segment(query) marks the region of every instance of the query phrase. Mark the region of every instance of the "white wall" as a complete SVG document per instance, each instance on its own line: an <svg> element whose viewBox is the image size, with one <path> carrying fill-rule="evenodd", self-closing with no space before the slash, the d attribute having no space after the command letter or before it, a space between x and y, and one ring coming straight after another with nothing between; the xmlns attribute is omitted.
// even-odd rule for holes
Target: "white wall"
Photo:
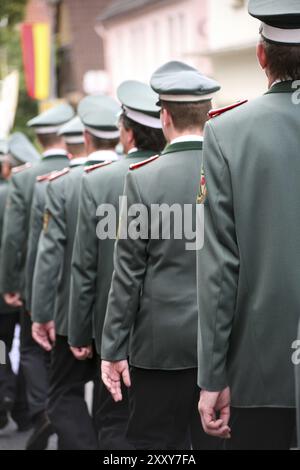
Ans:
<svg viewBox="0 0 300 470"><path fill-rule="evenodd" d="M216 97L216 102L217 106L223 106L244 98L251 99L260 95L266 90L267 84L266 78L257 61L256 56L256 45L259 38L259 32L260 22L249 16L247 6L249 1L235 0L208 0L208 52L207 57L211 60L212 74L222 85L222 90ZM241 8L233 8L233 4L240 4Z"/></svg>
<svg viewBox="0 0 300 470"><path fill-rule="evenodd" d="M135 17L124 17L118 22L106 25L105 41L106 63L111 82L111 92L114 93L117 87L125 79L135 79L148 82L154 70L164 63L170 60L182 60L201 68L205 72L209 67L207 60L199 58L198 51L207 49L205 22L206 18L206 0L183 0L165 7L156 6L153 10Z"/></svg>
<svg viewBox="0 0 300 470"><path fill-rule="evenodd" d="M215 56L212 60L214 75L217 80L222 84L222 90L216 95L215 106L225 106L234 102L245 99L251 100L264 93L267 89L267 80L264 73L259 66L256 58L255 49L249 48L235 53L231 53Z"/></svg>
<svg viewBox="0 0 300 470"><path fill-rule="evenodd" d="M208 0L208 36L209 48L214 51L215 50L231 48L239 46L241 47L247 45L256 43L258 37L259 27L259 22L253 18L248 13L248 0L240 3L244 6L239 8L235 8L232 6L238 3L236 0Z"/></svg>

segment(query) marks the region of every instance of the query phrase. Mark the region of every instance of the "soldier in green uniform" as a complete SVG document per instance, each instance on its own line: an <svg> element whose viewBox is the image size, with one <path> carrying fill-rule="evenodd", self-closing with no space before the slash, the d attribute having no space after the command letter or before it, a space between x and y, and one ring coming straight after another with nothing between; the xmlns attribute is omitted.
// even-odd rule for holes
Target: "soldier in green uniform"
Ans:
<svg viewBox="0 0 300 470"><path fill-rule="evenodd" d="M4 427L8 424L8 411L10 411L12 417L18 426L18 430L22 431L31 427L31 423L26 396L25 382L22 368L20 366L17 374L13 373L9 353L12 347L15 329L20 320L20 309L8 306L1 295L0 304L0 340L6 344L6 364L0 367L0 429ZM39 154L23 133L16 132L6 141L0 141L1 168L0 191L0 246L1 241L3 221L9 185L9 181L13 169L17 170L19 166L39 159Z"/></svg>
<svg viewBox="0 0 300 470"><path fill-rule="evenodd" d="M300 299L299 289L300 265L296 257L300 252L300 233L297 221L300 194L299 183L300 166L299 151L299 88L300 68L300 2L291 0L283 1L277 0L249 0L249 13L262 21L260 41L257 48L258 59L267 76L269 89L265 95L212 119L206 127L204 151L204 166L206 185L203 196L205 215L205 244L198 257L199 333L199 385L202 389L199 407L204 428L209 434L227 438L226 445L227 449L290 449L295 426L295 384L292 348L297 336Z"/></svg>
<svg viewBox="0 0 300 470"><path fill-rule="evenodd" d="M38 449L46 447L49 434L51 430L49 422L45 414L48 387L47 381L46 358L42 349L31 339L31 321L26 303L25 292L25 266L26 258L31 206L36 177L66 167L69 161L64 142L57 134L60 127L74 116L74 111L68 104L62 104L43 113L30 121L28 125L35 129L38 139L44 150L42 157L38 162L26 167L11 178L4 220L2 247L2 262L0 268L0 280L1 290L7 303L14 306L23 306L23 311L21 317L21 361L26 379L30 410L34 423L34 432L27 444L27 449Z"/></svg>
<svg viewBox="0 0 300 470"><path fill-rule="evenodd" d="M102 379L116 402L122 400L121 379L129 387L130 401L130 414L127 437L136 449L147 449L178 450L191 448L191 440L194 449L215 447L214 439L205 439L197 411L197 323L196 268L195 251L188 249L189 238L195 231L195 220L189 220L192 231L182 231L178 236L178 221L183 214L185 205L195 214L200 171L202 162L203 130L211 104L212 94L221 88L216 82L202 75L195 69L181 62L170 62L156 71L151 80L151 87L160 95L161 117L164 133L169 144L159 158L153 158L142 164L133 165L126 178L125 193L129 210L122 210L119 235L115 250L114 271L102 339ZM132 231L145 223L151 228L137 236ZM146 209L139 209L146 214L142 217L133 210L135 203ZM160 208L155 217L151 212L154 207ZM159 228L152 236L153 227ZM129 371L128 356L131 367Z"/></svg>
<svg viewBox="0 0 300 470"><path fill-rule="evenodd" d="M53 349L50 376L50 387L48 412L53 426L58 435L60 450L94 450L98 448L97 437L84 398L84 385L95 378L97 368L95 356L81 362L76 359L70 350L67 337L71 264L73 245L76 229L81 179L85 169L92 168L96 164L118 160L114 150L119 141L119 132L116 126L116 117L120 109L116 101L108 97L96 98L87 97L80 102L78 112L82 120L86 143L86 153L90 156L84 161L75 159L70 162L79 166L52 177L47 190L46 206L44 228L39 245L33 285L32 317L33 321L33 337L47 350ZM66 126L61 132L64 136L71 126ZM67 135L67 142L78 140ZM55 345L52 344L55 332Z"/></svg>
<svg viewBox="0 0 300 470"><path fill-rule="evenodd" d="M32 286L39 239L43 226L45 208L46 190L50 177L56 173L55 171L47 175L38 176L35 186L31 210L30 229L28 239L28 243L26 263L26 300L28 310L31 311ZM79 116L73 118L70 122L62 126L58 133L64 140L70 161L68 167L75 167L83 164L86 160L86 154L83 133L84 129Z"/></svg>
<svg viewBox="0 0 300 470"><path fill-rule="evenodd" d="M113 256L116 233L116 227L112 237L107 238L97 231L102 219L99 213L97 217L97 209L109 205L114 208L117 220L119 216L119 198L123 194L124 180L130 165L144 160L162 151L165 145L159 117L159 109L156 103L158 98L148 85L135 81L125 81L118 89L118 98L122 105L122 112L119 119L121 138L126 157L118 162L97 168L87 173L83 179L79 216L72 265L72 285L70 306L69 341L72 347L85 347L90 350L93 340L93 330L95 330L96 348L99 356L101 352L101 340L103 323L107 305L107 301L113 270ZM99 408L97 424L101 449L129 449L128 443L125 438L125 432L128 420L128 404L126 399L123 403L115 404L103 384L99 398Z"/></svg>

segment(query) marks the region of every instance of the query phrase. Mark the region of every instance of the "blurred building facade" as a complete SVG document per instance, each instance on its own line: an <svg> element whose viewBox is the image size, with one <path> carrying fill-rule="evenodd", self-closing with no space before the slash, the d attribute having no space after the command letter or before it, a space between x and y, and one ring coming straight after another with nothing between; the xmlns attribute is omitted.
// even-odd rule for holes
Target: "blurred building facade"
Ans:
<svg viewBox="0 0 300 470"><path fill-rule="evenodd" d="M263 93L266 89L267 84L264 72L261 70L256 57L256 46L259 36L259 23L254 19L249 16L247 8L248 0L208 0L208 47L207 51L199 51L199 54L207 57L210 61L213 76L222 84L222 91L218 94L217 99L219 105L224 105L245 98L252 99Z"/></svg>
<svg viewBox="0 0 300 470"><path fill-rule="evenodd" d="M66 97L75 101L83 94L94 92L107 91L107 75L104 69L104 54L102 42L95 29L95 19L100 12L109 5L110 0L28 0L25 19L26 22L43 22L50 23L53 31L53 42L57 44L56 57L56 66L54 78L55 82L55 91L58 97Z"/></svg>
<svg viewBox="0 0 300 470"><path fill-rule="evenodd" d="M119 84L125 79L136 79L147 82L155 69L169 60L182 60L217 79L222 85L222 91L216 95L215 105L220 106L245 98L254 98L266 90L266 79L257 62L255 49L258 38L258 23L247 14L247 0L28 0L26 21L50 21L54 29L58 47L56 76L58 95L75 101L83 94L104 92L114 95Z"/></svg>
<svg viewBox="0 0 300 470"><path fill-rule="evenodd" d="M104 42L105 52L105 60L111 87L110 91L114 93L117 87L125 79L135 79L148 82L154 70L168 60L183 60L199 68L206 73L211 73L209 61L206 57L202 57L196 52L208 49L207 24L207 0L113 0L108 7L98 18L96 30Z"/></svg>
<svg viewBox="0 0 300 470"><path fill-rule="evenodd" d="M147 82L155 69L168 60L183 60L217 79L222 85L222 91L216 95L215 104L220 106L245 98L252 99L266 90L266 80L256 60L256 45L258 38L259 23L249 16L247 9L248 0L112 0L109 5L98 18L96 29L104 44L105 53L105 62L109 78L111 94L115 92L116 88L121 81L134 78Z"/></svg>

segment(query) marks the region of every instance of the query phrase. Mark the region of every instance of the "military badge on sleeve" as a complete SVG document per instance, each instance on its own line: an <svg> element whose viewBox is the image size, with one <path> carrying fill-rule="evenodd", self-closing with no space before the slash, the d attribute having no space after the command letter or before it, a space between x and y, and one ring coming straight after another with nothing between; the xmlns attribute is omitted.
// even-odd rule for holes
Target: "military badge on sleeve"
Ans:
<svg viewBox="0 0 300 470"><path fill-rule="evenodd" d="M205 201L207 196L206 178L205 177L204 170L202 167L200 182L199 189L199 193L197 197L197 204L204 204Z"/></svg>
<svg viewBox="0 0 300 470"><path fill-rule="evenodd" d="M50 218L50 214L49 211L46 211L44 214L43 225L43 229L44 233L47 233L48 229L49 222Z"/></svg>

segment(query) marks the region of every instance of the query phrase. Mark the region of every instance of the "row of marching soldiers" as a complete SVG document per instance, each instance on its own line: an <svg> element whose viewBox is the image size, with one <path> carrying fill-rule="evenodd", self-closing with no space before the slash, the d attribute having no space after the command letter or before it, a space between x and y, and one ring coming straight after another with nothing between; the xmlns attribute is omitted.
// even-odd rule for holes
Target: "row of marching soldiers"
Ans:
<svg viewBox="0 0 300 470"><path fill-rule="evenodd" d="M139 307L140 290L134 271L120 286L117 263L125 261L115 246L118 226L112 238L99 236L97 211L100 206L111 204L115 209L119 221L119 199L123 194L126 175L155 161L162 152L171 157L163 159L168 166L160 170L154 184L162 202L168 203L170 196L181 203L183 197L195 207L201 170L202 136L213 93L219 90L219 85L184 63L170 62L153 74L152 87L137 81L123 82L118 89L118 102L107 96L87 96L80 101L76 114L69 104L61 104L33 118L28 124L35 132L43 151L41 157L23 135L14 134L8 142L8 149L2 152L1 220L2 229L0 283L5 306L0 317L0 337L11 349L14 327L20 320L21 328L19 377L13 377L9 357L0 375L2 428L6 423L9 410L21 430L33 426L26 449L45 449L52 433L58 434L58 449L135 449L143 448L180 449L216 447L215 440L203 434L197 409L197 393L195 253L184 251L184 240L176 241L168 257L180 260L183 273L159 266L160 250L169 250L167 245L157 243L157 262L157 275L149 274L150 292L144 280L144 298L154 317L145 321L132 360L130 400L127 389L118 395L109 385L103 362L105 387L101 380L100 358L113 361L127 360L130 322ZM94 381L92 417L85 402L85 385ZM128 250L128 271L135 262L135 241L130 240ZM178 312L175 316L180 322L173 331L166 326L174 309ZM26 401L18 398L20 380L26 388ZM185 157L190 159L188 171L184 176ZM147 341L154 341L156 350L148 349ZM114 251L116 278L112 283ZM106 315L107 319L103 342L102 333ZM116 151L121 142L124 155ZM165 111L161 111L162 99L166 104ZM182 99L191 103L180 106ZM13 166L12 175L5 169ZM129 377L123 377L128 388ZM169 341L170 352L164 351ZM129 197L130 187L124 189ZM187 319L179 320L182 313ZM167 394L163 400L159 393Z"/></svg>
<svg viewBox="0 0 300 470"><path fill-rule="evenodd" d="M11 140L11 152L1 166L6 176L15 160L32 160L15 171L8 185L3 183L1 206L4 213L1 248L0 289L7 307L21 309L21 366L17 384L25 380L30 419L35 428L27 444L28 449L45 448L52 432L57 433L59 449L160 449L165 450L212 449L289 449L293 444L296 425L296 403L300 412L300 341L297 337L300 304L299 285L300 270L299 189L300 160L299 155L300 5L293 0L257 0L249 0L249 13L262 21L257 57L268 79L268 92L249 103L243 101L222 110L212 110L212 97L220 88L219 84L182 62L170 62L159 68L151 77L151 86L131 80L120 85L117 102L107 97L86 97L80 102L76 118L71 107L63 105L29 121L45 151L40 160L22 144L18 155ZM4 425L8 409L19 423L22 415L17 385L1 393L1 418ZM16 316L0 314L0 337L9 345ZM95 385L92 417L89 413L84 398L85 384L93 380ZM157 207L173 210L168 227L164 216L152 220L152 208ZM120 139L124 157L114 151ZM119 214L119 198L124 194L122 208ZM2 390L9 380L0 378ZM193 245L195 231L202 232ZM9 373L9 363L0 371ZM204 231L204 244L198 243Z"/></svg>

